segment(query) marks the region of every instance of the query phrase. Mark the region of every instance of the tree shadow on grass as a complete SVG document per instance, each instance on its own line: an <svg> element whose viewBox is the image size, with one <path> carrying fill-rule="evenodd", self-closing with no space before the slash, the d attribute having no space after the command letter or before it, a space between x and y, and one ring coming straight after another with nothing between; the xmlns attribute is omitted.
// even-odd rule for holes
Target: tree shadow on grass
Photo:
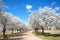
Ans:
<svg viewBox="0 0 60 40"><path fill-rule="evenodd" d="M9 36L7 35L5 35L5 40L8 40ZM3 35L0 35L1 36L0 40L3 40Z"/></svg>
<svg viewBox="0 0 60 40"><path fill-rule="evenodd" d="M29 34L20 33L22 34L18 34L18 36L11 37L9 40L21 40L25 39L25 38L21 36L27 35Z"/></svg>
<svg viewBox="0 0 60 40"><path fill-rule="evenodd" d="M14 33L12 37L12 34L6 35L5 34L6 40L22 40L25 39L20 37L24 35L28 35L29 34L20 33ZM0 39L1 40L3 40L3 38ZM13 37L10 39L8 38ZM1 34L0 36L2 36ZM15 37L15 38L14 39L14 37Z"/></svg>
<svg viewBox="0 0 60 40"><path fill-rule="evenodd" d="M60 37L60 34L54 34L48 33L44 33L44 35L41 33L43 32L34 33L37 35L41 35L48 37L49 36L56 37Z"/></svg>
<svg viewBox="0 0 60 40"><path fill-rule="evenodd" d="M29 34L19 33L15 33L14 32L13 37L18 36L28 35ZM12 35L11 34L11 36L12 36Z"/></svg>

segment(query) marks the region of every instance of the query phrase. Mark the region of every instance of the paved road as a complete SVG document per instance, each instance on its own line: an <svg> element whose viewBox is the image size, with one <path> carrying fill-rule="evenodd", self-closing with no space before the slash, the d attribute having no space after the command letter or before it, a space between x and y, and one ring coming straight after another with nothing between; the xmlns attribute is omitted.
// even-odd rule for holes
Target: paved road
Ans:
<svg viewBox="0 0 60 40"><path fill-rule="evenodd" d="M30 31L28 32L19 34L19 36L11 37L8 39L13 40L43 40L39 38L32 34L32 31Z"/></svg>

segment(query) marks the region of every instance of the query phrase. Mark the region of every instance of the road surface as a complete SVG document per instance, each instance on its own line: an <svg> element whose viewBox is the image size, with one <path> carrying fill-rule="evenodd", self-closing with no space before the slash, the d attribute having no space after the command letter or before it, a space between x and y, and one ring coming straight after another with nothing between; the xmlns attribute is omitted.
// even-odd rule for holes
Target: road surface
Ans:
<svg viewBox="0 0 60 40"><path fill-rule="evenodd" d="M8 38L10 39L8 40L43 40L39 38L32 34L32 31L29 31L29 32L18 34L18 36Z"/></svg>

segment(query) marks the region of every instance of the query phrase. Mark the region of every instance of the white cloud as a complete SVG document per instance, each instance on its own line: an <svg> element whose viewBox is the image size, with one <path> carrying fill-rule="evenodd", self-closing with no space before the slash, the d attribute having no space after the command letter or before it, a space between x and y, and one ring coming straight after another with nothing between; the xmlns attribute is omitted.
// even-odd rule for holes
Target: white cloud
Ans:
<svg viewBox="0 0 60 40"><path fill-rule="evenodd" d="M32 6L30 5L26 5L26 9L28 9L28 10L32 8Z"/></svg>
<svg viewBox="0 0 60 40"><path fill-rule="evenodd" d="M55 10L60 10L60 7L55 7Z"/></svg>
<svg viewBox="0 0 60 40"><path fill-rule="evenodd" d="M57 4L56 3L56 2L52 2L51 5Z"/></svg>
<svg viewBox="0 0 60 40"><path fill-rule="evenodd" d="M26 10L27 8L28 12L31 12L32 5L26 5Z"/></svg>

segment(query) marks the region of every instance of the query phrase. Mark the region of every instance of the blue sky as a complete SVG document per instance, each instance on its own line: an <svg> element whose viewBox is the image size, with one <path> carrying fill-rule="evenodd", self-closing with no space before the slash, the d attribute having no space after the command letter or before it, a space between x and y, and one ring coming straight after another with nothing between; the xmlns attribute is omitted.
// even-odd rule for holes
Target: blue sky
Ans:
<svg viewBox="0 0 60 40"><path fill-rule="evenodd" d="M40 6L41 7L48 6L52 8L54 8L58 10L59 10L60 6L60 0L3 0L5 6L6 5L7 5L7 9L3 10L6 12L10 12L14 14L16 16L20 17L20 18L23 22L28 23L28 15L32 12L30 11L38 10Z"/></svg>

